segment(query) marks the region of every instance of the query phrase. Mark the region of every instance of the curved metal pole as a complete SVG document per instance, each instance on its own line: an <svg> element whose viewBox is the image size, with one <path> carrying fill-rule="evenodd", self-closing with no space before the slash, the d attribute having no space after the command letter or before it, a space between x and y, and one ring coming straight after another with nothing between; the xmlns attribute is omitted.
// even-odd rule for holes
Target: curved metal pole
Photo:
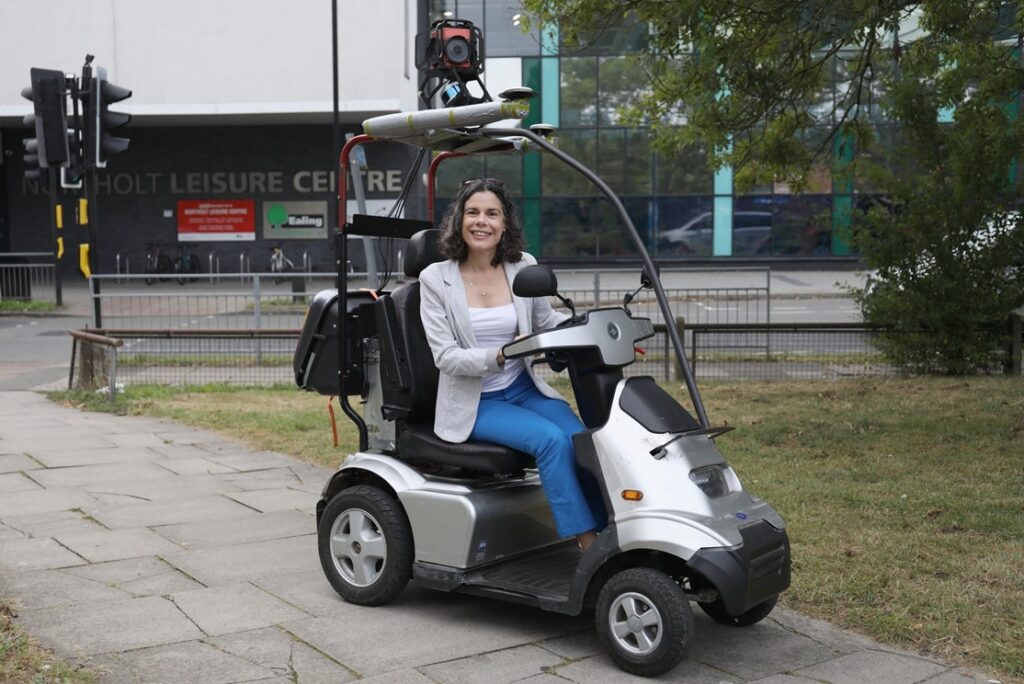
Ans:
<svg viewBox="0 0 1024 684"><path fill-rule="evenodd" d="M435 204L436 200L435 195L436 171L441 162L449 158L467 156L467 154L455 151L443 151L436 155L429 166L427 180L427 213L428 219L433 223Z"/></svg>
<svg viewBox="0 0 1024 684"><path fill-rule="evenodd" d="M674 323L674 319L666 296L653 262L622 202L606 183L587 167L566 153L555 147L541 136L528 129L516 128L512 129L482 128L477 133L489 137L521 136L525 137L579 172L598 187L612 202L624 223L644 266L652 276L652 283L663 316L666 323L666 330L677 356L695 410L702 428L706 428L710 426L692 371L686 359L684 346Z"/></svg>
<svg viewBox="0 0 1024 684"><path fill-rule="evenodd" d="M344 233L347 217L347 186L349 167L349 154L357 144L372 141L373 137L365 134L354 136L348 140L340 152L338 163L338 195L336 245L337 278L336 283L338 295L338 332L337 347L338 369L338 393L339 403L343 411L356 426L359 434L359 451L368 450L368 433L365 421L351 405L345 392L343 369L347 368L347 347L342 333L346 322L347 304L346 268L347 264L347 239Z"/></svg>

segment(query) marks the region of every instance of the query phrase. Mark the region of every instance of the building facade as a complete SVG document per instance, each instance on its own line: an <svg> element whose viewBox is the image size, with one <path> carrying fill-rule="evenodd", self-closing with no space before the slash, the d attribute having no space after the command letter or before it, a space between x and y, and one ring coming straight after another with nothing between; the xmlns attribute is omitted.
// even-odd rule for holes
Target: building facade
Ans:
<svg viewBox="0 0 1024 684"><path fill-rule="evenodd" d="M0 76L0 252L52 252L54 243L47 189L24 175L22 140L29 134L20 121L32 104L19 96L33 66L78 73L87 53L108 70L110 81L133 90L133 96L115 107L134 116L125 134L132 146L97 174L98 192L92 207L100 272L141 271L147 251L187 248L198 256L203 269L263 271L273 246L280 245L295 263L304 256L316 271L331 268L330 228L336 224L336 167L332 145L332 74L331 1L224 0L220 2L136 0L13 0L0 6L0 20L13 29L0 47L5 68ZM807 193L793 196L783 184L736 194L728 169L712 174L700 152L668 158L653 152L647 129L625 125L617 112L643 82L629 58L647 40L644 26L626 26L580 49L565 49L554 31L522 32L519 3L488 0L338 1L340 123L344 134L358 133L365 117L419 108L414 36L440 17L469 19L482 29L487 60L483 77L491 94L523 84L537 92L527 124L543 122L556 126L561 147L598 171L620 195L652 253L665 260L753 260L850 258L841 220L851 199L824 174ZM631 252L611 207L578 174L534 152L523 156L455 159L440 166L438 197L450 197L462 177L484 175L502 178L519 199L530 250L543 258L561 262L628 259ZM405 215L422 218L422 168L410 175L415 152L399 143L367 146L368 168L362 177L369 213L387 211L408 175L415 181ZM65 274L76 271L72 256L88 233L73 222L78 191L66 190L60 196L64 211Z"/></svg>

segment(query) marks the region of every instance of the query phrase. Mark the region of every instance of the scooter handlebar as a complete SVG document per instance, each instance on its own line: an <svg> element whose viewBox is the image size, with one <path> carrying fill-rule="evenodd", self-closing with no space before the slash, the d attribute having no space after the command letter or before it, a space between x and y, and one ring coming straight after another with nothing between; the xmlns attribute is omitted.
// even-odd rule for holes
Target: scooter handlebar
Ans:
<svg viewBox="0 0 1024 684"><path fill-rule="evenodd" d="M622 308L588 310L581 322L532 334L508 344L503 349L503 355L507 358L517 358L551 351L590 348L598 348L605 366L626 366L635 360L634 343L652 336L655 332L650 318L633 318Z"/></svg>

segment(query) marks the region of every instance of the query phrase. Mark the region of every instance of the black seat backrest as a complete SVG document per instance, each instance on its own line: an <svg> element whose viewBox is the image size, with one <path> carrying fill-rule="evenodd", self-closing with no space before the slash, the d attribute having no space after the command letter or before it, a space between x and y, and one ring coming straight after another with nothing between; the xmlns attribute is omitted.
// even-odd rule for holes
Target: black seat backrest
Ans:
<svg viewBox="0 0 1024 684"><path fill-rule="evenodd" d="M382 411L387 420L433 421L439 374L424 332L420 315L420 283L414 282L400 287L389 296L383 296L375 303L375 316L380 347L383 402ZM435 229L419 231L409 241L406 252L404 272L408 277L417 277L422 270L432 263L445 260L438 251L437 244L440 232Z"/></svg>

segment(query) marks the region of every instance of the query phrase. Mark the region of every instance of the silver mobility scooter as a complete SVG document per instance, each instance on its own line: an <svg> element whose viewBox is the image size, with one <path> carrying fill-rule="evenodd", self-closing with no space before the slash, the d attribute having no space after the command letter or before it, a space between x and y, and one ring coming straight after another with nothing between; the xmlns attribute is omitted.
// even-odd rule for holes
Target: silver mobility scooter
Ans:
<svg viewBox="0 0 1024 684"><path fill-rule="evenodd" d="M319 554L328 581L345 600L362 605L383 605L395 599L410 579L433 589L493 597L573 616L593 609L597 633L616 664L631 673L650 676L670 670L684 657L694 628L691 601L720 624L750 626L767 616L790 581L790 548L783 521L773 507L746 491L712 441L728 428L710 428L676 329L668 327L697 418L647 376L624 377L623 368L635 362L635 344L656 332L652 320L632 316L627 305L586 310L555 329L541 331L505 346L505 357L526 357L567 369L585 431L573 437L579 465L596 483L606 507L607 525L585 554L574 541L559 539L530 456L490 443L441 441L432 431L438 374L421 325L419 283L409 282L388 293L323 291L314 297L294 359L298 385L326 394L340 394L343 408L360 431L360 451L349 455L327 483L317 507ZM404 272L410 279L439 258L436 232L423 222L356 215L344 228L347 235L411 238L404 251ZM512 287L519 296L558 296L555 275L543 265L522 270ZM640 278L654 290L666 319L671 314L657 276ZM481 136L523 135L544 148L543 137L520 129L498 130ZM657 273L640 240L635 238L645 274ZM346 400L360 394L363 404L362 416ZM339 263L346 263L344 234L338 237ZM617 202L597 176L580 168ZM574 164L565 154L551 148L550 152ZM628 231L636 232L622 210Z"/></svg>

